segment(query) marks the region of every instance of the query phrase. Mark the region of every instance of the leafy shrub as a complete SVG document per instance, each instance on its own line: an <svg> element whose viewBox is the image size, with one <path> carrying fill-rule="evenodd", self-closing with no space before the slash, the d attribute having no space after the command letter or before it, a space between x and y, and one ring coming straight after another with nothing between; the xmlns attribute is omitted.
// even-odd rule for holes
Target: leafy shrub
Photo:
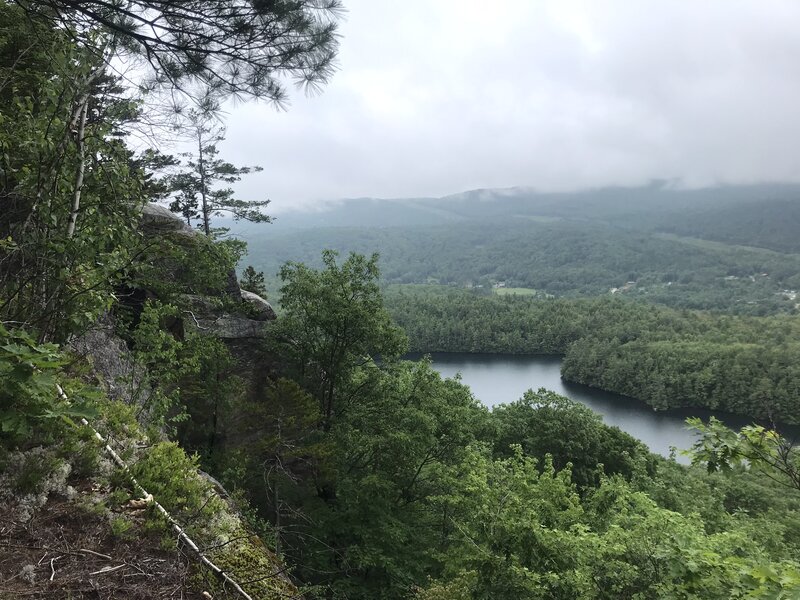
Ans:
<svg viewBox="0 0 800 600"><path fill-rule="evenodd" d="M110 524L112 535L116 538L125 539L129 539L133 536L131 531L133 524L129 519L120 515L112 517Z"/></svg>
<svg viewBox="0 0 800 600"><path fill-rule="evenodd" d="M24 442L35 442L33 436L35 428L36 436L45 440L52 438L63 429L63 424L74 418L92 418L98 413L92 405L97 397L89 388L75 381L61 381L69 391L68 399L58 394L56 385L59 381L58 376L66 362L64 355L55 344L38 344L26 333L20 330L8 330L0 324L0 381L4 382L0 390L0 443L12 448Z"/></svg>
<svg viewBox="0 0 800 600"><path fill-rule="evenodd" d="M150 448L147 452L131 469L131 473L144 488L149 492L174 516L179 520L189 516L193 521L208 522L222 507L222 501L216 496L211 496L210 485L199 477L197 473L199 459L196 455L189 457L175 442L162 442Z"/></svg>

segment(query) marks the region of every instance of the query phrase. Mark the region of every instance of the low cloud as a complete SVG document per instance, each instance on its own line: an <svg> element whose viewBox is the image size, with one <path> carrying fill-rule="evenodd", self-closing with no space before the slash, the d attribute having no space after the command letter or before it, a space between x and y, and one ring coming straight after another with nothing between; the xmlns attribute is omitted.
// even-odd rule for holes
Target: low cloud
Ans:
<svg viewBox="0 0 800 600"><path fill-rule="evenodd" d="M410 0L401 4L379 0L348 0L339 71L321 95L309 97L297 92L289 110L281 113L266 105L246 104L229 107L228 138L222 148L225 157L242 164L260 164L266 170L240 183L242 197L273 199L275 212L324 199L366 196L437 196L477 187L532 186L546 191L606 185L634 185L658 178L683 181L686 185L767 181L800 181L800 121L795 115L800 98L800 36L800 2L786 1L631 2L627 1L545 2L518 0L491 2Z"/></svg>

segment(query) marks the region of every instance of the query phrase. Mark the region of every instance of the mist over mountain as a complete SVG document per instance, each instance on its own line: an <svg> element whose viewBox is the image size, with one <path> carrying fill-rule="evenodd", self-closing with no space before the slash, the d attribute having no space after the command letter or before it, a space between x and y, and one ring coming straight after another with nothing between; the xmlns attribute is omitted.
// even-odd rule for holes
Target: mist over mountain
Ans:
<svg viewBox="0 0 800 600"><path fill-rule="evenodd" d="M532 188L477 189L438 198L359 198L335 200L310 209L281 212L269 235L280 234L293 229L328 227L385 227L420 226L460 223L472 220L503 219L567 220L599 222L614 226L666 230L715 239L720 236L727 241L733 234L727 226L716 232L718 220L752 223L752 216L764 212L766 221L786 224L785 212L795 215L788 220L796 227L800 194L800 184L765 184L694 189L681 189L661 180L642 187L614 187L566 192L539 192ZM740 242L758 245L770 242L766 236L752 230ZM235 227L246 237L257 234L261 229L244 225ZM784 231L785 227L778 227L777 232ZM781 250L787 246L782 241Z"/></svg>
<svg viewBox="0 0 800 600"><path fill-rule="evenodd" d="M323 249L367 254L378 253L384 283L443 285L488 288L499 285L562 297L595 296L621 289L628 296L682 308L726 310L749 315L796 311L796 290L800 289L800 185L774 184L682 190L661 181L639 188L609 188L562 193L542 193L523 188L473 190L440 198L342 200L310 212L280 214L274 226L234 225L233 232L249 242L247 261L273 278L285 261L299 260L318 267Z"/></svg>

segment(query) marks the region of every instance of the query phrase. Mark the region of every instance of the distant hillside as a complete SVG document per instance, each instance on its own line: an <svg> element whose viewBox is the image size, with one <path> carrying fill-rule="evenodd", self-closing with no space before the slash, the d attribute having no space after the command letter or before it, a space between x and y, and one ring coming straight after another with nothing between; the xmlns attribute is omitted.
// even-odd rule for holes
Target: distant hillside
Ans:
<svg viewBox="0 0 800 600"><path fill-rule="evenodd" d="M761 247L783 252L800 252L800 196L794 200L776 199L695 211L688 215L679 215L665 221L660 227L663 231L735 244Z"/></svg>
<svg viewBox="0 0 800 600"><path fill-rule="evenodd" d="M559 296L594 296L620 287L620 293L682 308L713 309L749 314L766 314L795 311L800 281L800 185L764 185L676 191L656 184L641 188L614 188L580 192L544 194L525 189L475 190L438 199L345 200L312 213L294 213L280 217L272 227L235 225L233 231L249 242L248 262L274 278L281 264L290 259L318 266L322 250L328 248L343 252L380 253L384 281L394 283L437 283L458 286L491 286L498 283Z"/></svg>
<svg viewBox="0 0 800 600"><path fill-rule="evenodd" d="M437 225L484 219L529 217L599 222L632 228L660 229L665 222L676 232L689 230L690 221L681 221L688 216L701 218L698 233L715 231L716 214L747 223L747 211L757 211L766 203L776 203L775 211L764 218L781 222L781 211L788 207L800 212L800 185L768 184L688 190L673 189L659 181L648 186L629 188L620 187L557 193L544 193L528 188L491 189L473 190L440 198L379 199L371 198L345 199L323 204L314 210L285 212L279 215L275 230L324 227L376 227ZM734 235L740 227L732 226L725 235ZM730 241L728 237L708 237Z"/></svg>
<svg viewBox="0 0 800 600"><path fill-rule="evenodd" d="M328 248L343 252L380 253L383 280L392 283L436 283L459 286L479 285L488 288L502 281L506 286L529 288L557 296L591 296L609 293L612 288L625 288L620 293L683 308L718 309L747 314L766 314L793 310L796 301L782 290L800 288L800 257L759 249L753 249L691 239L669 238L663 234L636 231L599 224L560 221L547 223L498 219L481 222L471 221L444 226L380 228L339 227L311 229L249 240L249 255L245 262L273 276L287 259L319 267L321 250Z"/></svg>

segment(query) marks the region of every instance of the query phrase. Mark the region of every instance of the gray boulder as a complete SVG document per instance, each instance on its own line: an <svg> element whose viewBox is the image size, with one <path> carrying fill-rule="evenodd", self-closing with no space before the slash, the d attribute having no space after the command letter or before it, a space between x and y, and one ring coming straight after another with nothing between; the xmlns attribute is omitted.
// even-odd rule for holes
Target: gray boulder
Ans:
<svg viewBox="0 0 800 600"><path fill-rule="evenodd" d="M207 330L203 333L207 333L224 340L233 340L251 338L263 338L267 337L267 327L265 322L246 318L234 315L223 315L205 323Z"/></svg>
<svg viewBox="0 0 800 600"><path fill-rule="evenodd" d="M195 233L193 229L186 224L183 219L178 216L165 207L154 203L148 203L143 208L140 220L140 227L146 232L154 233L159 232L177 232L189 234Z"/></svg>
<svg viewBox="0 0 800 600"><path fill-rule="evenodd" d="M226 312L222 306L211 298L204 296L187 294L181 297L184 306L183 315L183 323L185 328L196 331L204 335L211 335L224 340L232 340L252 338L265 338L267 334L267 326L264 319L257 320L243 315Z"/></svg>
<svg viewBox="0 0 800 600"><path fill-rule="evenodd" d="M92 371L110 397L125 403L145 407L152 392L141 368L137 366L125 343L115 332L115 324L113 316L107 313L100 318L93 328L70 340L68 347L70 351L85 358L92 367Z"/></svg>
<svg viewBox="0 0 800 600"><path fill-rule="evenodd" d="M274 320L277 318L274 310L270 304L258 294L242 289L240 293L243 301L249 304L256 314L255 319L259 321L269 321Z"/></svg>

